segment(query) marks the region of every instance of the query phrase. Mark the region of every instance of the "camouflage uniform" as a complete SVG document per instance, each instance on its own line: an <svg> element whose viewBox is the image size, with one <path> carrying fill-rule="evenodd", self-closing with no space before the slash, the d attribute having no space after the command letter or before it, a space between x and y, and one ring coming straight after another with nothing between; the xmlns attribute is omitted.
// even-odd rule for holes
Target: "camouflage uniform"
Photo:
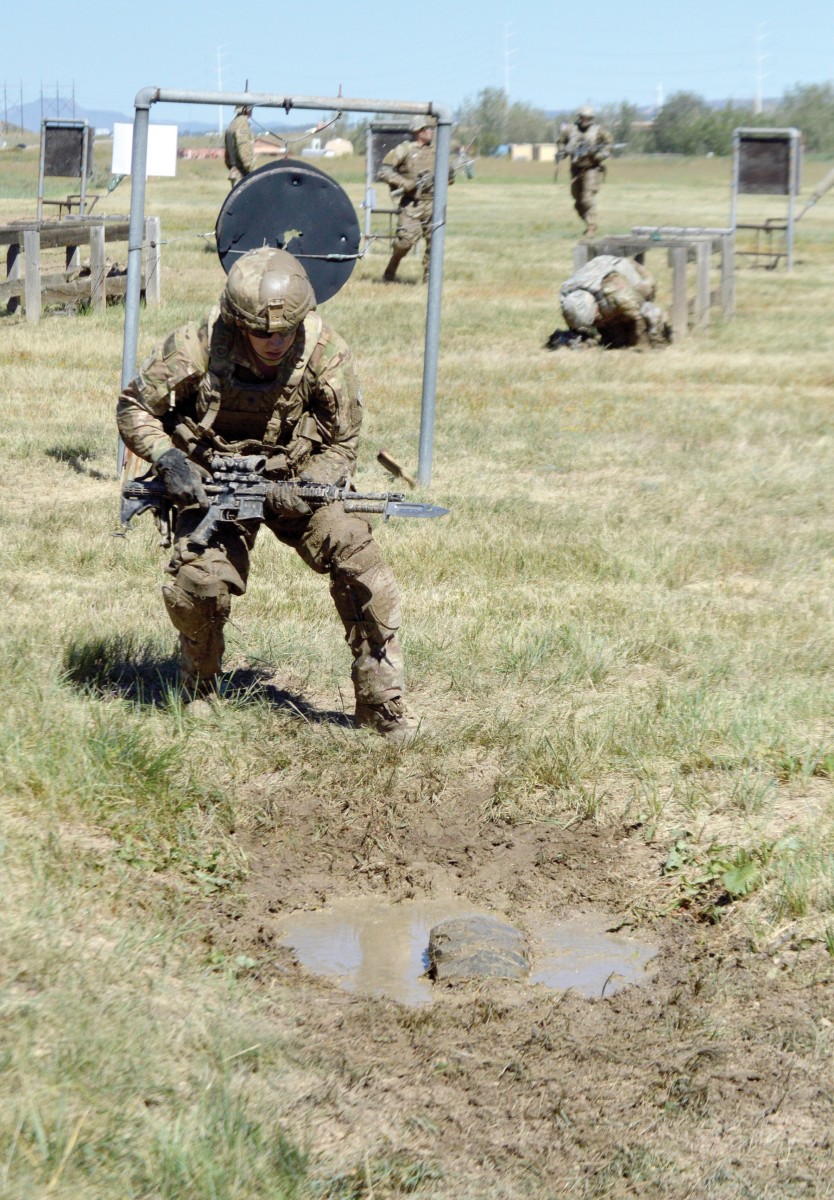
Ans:
<svg viewBox="0 0 834 1200"><path fill-rule="evenodd" d="M593 122L593 112L583 108L572 126L560 134L557 141L559 155L571 157L571 191L576 212L585 225L584 236L593 236L597 230L596 198L606 171L604 161L610 156L613 140L610 133L603 127Z"/></svg>
<svg viewBox="0 0 834 1200"><path fill-rule="evenodd" d="M249 118L252 109L239 109L225 131L225 162L231 187L233 187L255 168L254 143Z"/></svg>
<svg viewBox="0 0 834 1200"><path fill-rule="evenodd" d="M377 176L378 180L387 183L397 196L399 211L395 237L392 247L392 255L383 277L388 282L394 281L399 263L422 237L425 243L423 259L423 282L428 278L433 223L434 183L436 152L434 145L412 140L400 143L385 155ZM412 126L412 131L419 134L420 128L432 128L432 126L418 126L416 121ZM454 183L454 171L450 168L449 181Z"/></svg>
<svg viewBox="0 0 834 1200"><path fill-rule="evenodd" d="M320 484L345 480L355 463L362 412L361 394L352 358L346 343L313 310L306 314L277 370L264 373L239 326L216 308L201 322L182 325L157 347L118 399L118 428L128 449L154 463L175 446L198 462L204 429L233 452L267 454L267 472L280 479L300 475ZM265 523L280 542L292 547L315 572L329 575L331 592L352 653L358 724L366 711L403 712L403 662L397 634L400 623L400 600L393 574L383 560L367 521L334 502L303 516L267 516ZM222 524L204 550L187 541L202 513L190 506L180 513L163 596L170 618L180 634L182 682L194 694L212 691L224 653L224 626L230 615L231 597L245 594L250 556L258 530L258 523Z"/></svg>
<svg viewBox="0 0 834 1200"><path fill-rule="evenodd" d="M563 284L560 291L560 301L563 315L569 327L587 338L612 348L635 346L657 346L669 340L669 328L664 313L654 301L656 290L655 280L644 267L633 259L602 255L592 259Z"/></svg>

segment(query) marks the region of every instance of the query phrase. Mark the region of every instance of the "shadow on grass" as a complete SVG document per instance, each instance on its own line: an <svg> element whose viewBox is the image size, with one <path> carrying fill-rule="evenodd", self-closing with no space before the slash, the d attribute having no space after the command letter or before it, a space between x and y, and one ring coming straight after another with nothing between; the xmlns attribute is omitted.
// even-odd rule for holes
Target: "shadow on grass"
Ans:
<svg viewBox="0 0 834 1200"><path fill-rule="evenodd" d="M140 642L128 635L70 643L65 649L63 659L63 677L69 684L88 694L121 698L137 704L160 708L169 706L178 689L178 662L175 656L162 656L152 644ZM251 669L237 669L222 676L221 690L223 697L237 703L265 703L276 710L290 713L308 722L329 724L353 728L352 718L340 711L319 709L311 705L298 694L277 687L270 682L268 672Z"/></svg>
<svg viewBox="0 0 834 1200"><path fill-rule="evenodd" d="M76 473L86 475L91 478L101 480L112 479L112 476L84 464L94 457L94 453L89 447L68 445L64 446L58 445L46 449L46 455L56 461L67 465Z"/></svg>

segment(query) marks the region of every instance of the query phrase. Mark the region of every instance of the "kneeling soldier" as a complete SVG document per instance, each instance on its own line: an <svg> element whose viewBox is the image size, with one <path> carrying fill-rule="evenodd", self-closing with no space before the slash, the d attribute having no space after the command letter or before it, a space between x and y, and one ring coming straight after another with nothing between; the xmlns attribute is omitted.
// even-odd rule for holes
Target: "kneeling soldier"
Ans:
<svg viewBox="0 0 834 1200"><path fill-rule="evenodd" d="M580 340L595 342L609 348L640 347L657 347L670 341L671 330L665 314L655 302L656 281L641 264L630 258L602 255L593 258L562 285L560 291L560 304L563 317L572 333ZM551 344L555 346L559 331L551 336Z"/></svg>
<svg viewBox="0 0 834 1200"><path fill-rule="evenodd" d="M357 726L366 725L393 741L408 741L419 725L403 699L403 659L398 639L400 600L393 573L383 560L367 521L334 502L313 509L280 481L292 479L319 484L344 483L355 463L362 412L361 393L349 347L316 313L314 292L302 265L286 251L264 248L244 253L232 268L219 304L202 322L180 326L156 349L118 399L117 422L124 444L137 455L151 462L178 509L173 553L163 594L168 613L180 636L181 684L189 698L215 693L224 649L224 626L230 615L231 597L244 594L258 522L223 523L203 548L188 540L208 503L199 463L208 446L237 454L263 454L276 481L270 493L266 523L278 540L293 548L314 571L329 575L330 589L352 653Z"/></svg>

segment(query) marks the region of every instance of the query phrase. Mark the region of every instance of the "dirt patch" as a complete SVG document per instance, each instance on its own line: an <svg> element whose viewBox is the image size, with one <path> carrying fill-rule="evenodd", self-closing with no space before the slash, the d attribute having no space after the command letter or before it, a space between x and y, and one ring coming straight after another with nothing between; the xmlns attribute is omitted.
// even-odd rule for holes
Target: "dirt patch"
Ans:
<svg viewBox="0 0 834 1200"><path fill-rule="evenodd" d="M251 870L240 895L212 902L209 939L254 961L297 1062L317 1064L306 1083L303 1069L282 1103L288 1130L312 1144L326 1196L543 1197L773 1197L834 1195L831 960L817 947L782 949L776 959L752 952L731 921L719 926L701 923L689 912L654 918L664 908L660 870L667 848L647 845L636 830L546 824L510 825L489 819L489 780L458 797L395 799L359 810L346 800L302 804L280 794L280 778L254 781L246 808L263 813L259 827L237 833ZM343 991L305 972L280 943L283 914L368 892L395 900L456 896L505 915L517 924L599 910L661 946L652 983L597 1000L513 982L489 981L438 990L436 1001L420 1010Z"/></svg>

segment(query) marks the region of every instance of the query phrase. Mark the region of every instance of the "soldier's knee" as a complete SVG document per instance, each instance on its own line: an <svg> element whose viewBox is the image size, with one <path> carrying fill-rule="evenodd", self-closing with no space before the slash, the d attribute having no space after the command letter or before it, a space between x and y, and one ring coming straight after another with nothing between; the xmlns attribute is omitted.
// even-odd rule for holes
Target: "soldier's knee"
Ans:
<svg viewBox="0 0 834 1200"><path fill-rule="evenodd" d="M190 638L196 638L209 627L225 624L230 614L231 600L228 590L220 592L213 596L204 596L194 595L177 581L162 587L163 600L170 618L176 629Z"/></svg>

